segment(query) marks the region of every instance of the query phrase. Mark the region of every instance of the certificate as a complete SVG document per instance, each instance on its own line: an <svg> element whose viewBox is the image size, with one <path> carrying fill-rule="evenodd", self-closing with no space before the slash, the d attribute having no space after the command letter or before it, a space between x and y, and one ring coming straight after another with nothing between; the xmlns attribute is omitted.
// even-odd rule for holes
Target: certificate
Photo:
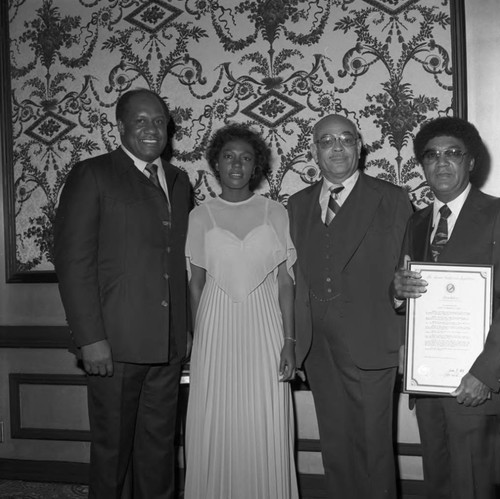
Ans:
<svg viewBox="0 0 500 499"><path fill-rule="evenodd" d="M414 271L420 271L422 279L428 283L427 290L421 297L407 300L406 347L404 374L404 392L412 393L448 395L458 387L463 376L467 373L482 350L491 324L493 287L493 267L463 264L443 265L437 263L409 262L408 269Z"/></svg>

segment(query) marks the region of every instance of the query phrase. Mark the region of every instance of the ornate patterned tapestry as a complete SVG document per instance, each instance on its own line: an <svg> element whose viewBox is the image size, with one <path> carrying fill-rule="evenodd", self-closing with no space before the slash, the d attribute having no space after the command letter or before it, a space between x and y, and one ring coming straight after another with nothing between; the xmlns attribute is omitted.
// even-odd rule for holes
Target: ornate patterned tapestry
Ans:
<svg viewBox="0 0 500 499"><path fill-rule="evenodd" d="M76 161L114 149L120 144L113 109L120 94L131 88L148 87L162 95L169 107L175 124L172 163L187 171L194 185L197 203L220 192L203 156L212 131L231 121L246 123L258 130L273 148L273 171L260 192L286 204L289 195L319 179L319 171L309 153L312 125L328 113L344 114L358 125L366 148L366 172L405 187L416 207L428 203L428 193L421 170L412 155L412 138L424 120L443 114L452 114L453 82L451 62L450 5L448 0L122 0L9 0L9 12L13 154L13 216L17 272L52 271L51 230L59 195L67 174Z"/></svg>

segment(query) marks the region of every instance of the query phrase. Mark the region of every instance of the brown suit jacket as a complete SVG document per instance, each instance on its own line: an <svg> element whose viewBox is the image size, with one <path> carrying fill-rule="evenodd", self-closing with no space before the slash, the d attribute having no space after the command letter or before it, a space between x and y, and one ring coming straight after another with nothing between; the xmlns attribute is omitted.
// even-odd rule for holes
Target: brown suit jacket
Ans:
<svg viewBox="0 0 500 499"><path fill-rule="evenodd" d="M390 286L398 261L405 227L412 210L408 197L403 190L389 183L361 173L356 184L337 215L332 254L332 263L334 270L333 284L338 298L330 302L335 311L335 319L331 326L341 332L347 339L353 360L359 368L376 369L398 365L398 351L402 341L404 323L395 312L389 294ZM292 239L297 249L295 323L297 341L296 350L298 366L302 364L310 348L313 333L310 306L309 265L315 258L315 248L309 237L309 228L311 221L321 219L321 210L319 204L321 181L289 197L288 206Z"/></svg>
<svg viewBox="0 0 500 499"><path fill-rule="evenodd" d="M172 209L172 219L170 228L167 221L168 207L164 193L155 186L136 168L128 155L120 148L113 152L83 161L71 170L62 193L55 223L55 264L61 296L74 342L78 347L105 339L110 343L114 360L136 363L156 363L169 361L169 330L175 340L178 353L182 357L186 348L186 332L188 327L186 270L184 253L188 216L191 206L191 188L187 174L163 161Z"/></svg>

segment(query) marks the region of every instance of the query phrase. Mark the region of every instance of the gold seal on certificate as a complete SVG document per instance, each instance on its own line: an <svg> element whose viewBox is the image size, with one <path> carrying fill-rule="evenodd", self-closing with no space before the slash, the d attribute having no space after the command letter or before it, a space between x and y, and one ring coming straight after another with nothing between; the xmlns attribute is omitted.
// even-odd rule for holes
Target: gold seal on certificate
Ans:
<svg viewBox="0 0 500 499"><path fill-rule="evenodd" d="M407 308L406 337L406 350L404 374L404 392L411 393L446 395L455 390L482 350L491 324L493 284L493 267L489 265L482 266L465 264L444 265L437 263L408 262L409 270L420 272L422 279L428 283L427 292L417 299L408 299Z"/></svg>

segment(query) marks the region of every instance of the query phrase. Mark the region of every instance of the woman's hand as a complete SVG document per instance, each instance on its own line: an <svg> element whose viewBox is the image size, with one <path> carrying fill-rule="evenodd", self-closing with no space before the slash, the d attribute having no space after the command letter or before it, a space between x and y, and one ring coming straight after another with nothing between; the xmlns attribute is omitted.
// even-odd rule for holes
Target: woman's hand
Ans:
<svg viewBox="0 0 500 499"><path fill-rule="evenodd" d="M296 365L295 356L295 343L286 338L281 352L280 361L279 371L280 377L280 381L286 382L291 381L295 378Z"/></svg>

